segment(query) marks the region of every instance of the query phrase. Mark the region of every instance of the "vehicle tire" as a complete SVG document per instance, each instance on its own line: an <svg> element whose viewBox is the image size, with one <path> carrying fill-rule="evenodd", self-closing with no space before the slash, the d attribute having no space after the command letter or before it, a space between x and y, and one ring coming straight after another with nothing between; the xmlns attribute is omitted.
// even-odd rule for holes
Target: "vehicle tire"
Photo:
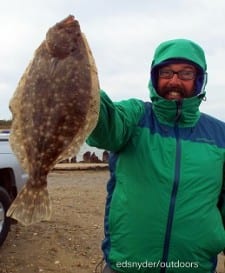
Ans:
<svg viewBox="0 0 225 273"><path fill-rule="evenodd" d="M10 223L11 221L9 217L6 217L6 213L11 203L11 199L9 195L6 190L2 187L0 187L0 246L2 245L6 238L10 229Z"/></svg>

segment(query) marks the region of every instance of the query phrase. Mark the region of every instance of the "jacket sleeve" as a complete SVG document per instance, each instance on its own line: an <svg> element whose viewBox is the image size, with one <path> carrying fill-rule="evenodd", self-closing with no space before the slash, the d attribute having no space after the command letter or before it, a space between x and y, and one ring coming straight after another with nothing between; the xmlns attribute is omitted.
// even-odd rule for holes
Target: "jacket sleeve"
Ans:
<svg viewBox="0 0 225 273"><path fill-rule="evenodd" d="M96 126L88 138L87 142L90 146L94 146L98 148L104 149L115 152L121 149L128 141L140 118L144 112L144 104L141 100L134 99L118 102L112 102L110 98L106 94L104 91L100 91L100 109L99 118Z"/></svg>
<svg viewBox="0 0 225 273"><path fill-rule="evenodd" d="M223 184L219 198L218 205L218 207L220 211L224 227L225 230L225 167L224 165L223 180ZM224 245L224 249L223 252L225 256L225 247Z"/></svg>
<svg viewBox="0 0 225 273"><path fill-rule="evenodd" d="M223 184L219 198L218 205L218 207L220 211L223 222L224 227L225 229L225 166L224 164L223 179Z"/></svg>

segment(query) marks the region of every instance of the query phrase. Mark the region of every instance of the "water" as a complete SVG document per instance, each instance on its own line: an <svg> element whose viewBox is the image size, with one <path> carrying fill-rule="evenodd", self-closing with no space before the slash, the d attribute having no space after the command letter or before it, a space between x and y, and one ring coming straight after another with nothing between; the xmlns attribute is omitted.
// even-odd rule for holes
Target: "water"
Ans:
<svg viewBox="0 0 225 273"><path fill-rule="evenodd" d="M102 155L105 150L96 148L97 147L92 147L90 146L86 143L84 143L81 147L80 151L79 152L76 157L77 161L78 162L83 160L83 154L87 152L88 151L92 153L96 153L95 154L98 158L98 159L102 160ZM7 136L8 138L10 131L10 130L5 129L1 129L0 132L1 135L2 133L2 136Z"/></svg>

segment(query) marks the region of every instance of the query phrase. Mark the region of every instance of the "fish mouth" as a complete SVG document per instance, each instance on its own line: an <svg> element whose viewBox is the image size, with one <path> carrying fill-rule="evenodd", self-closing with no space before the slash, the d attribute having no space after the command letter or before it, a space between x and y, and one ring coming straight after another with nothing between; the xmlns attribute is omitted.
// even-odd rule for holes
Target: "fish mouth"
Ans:
<svg viewBox="0 0 225 273"><path fill-rule="evenodd" d="M70 24L74 22L75 20L74 16L73 15L69 15L68 17L64 19L64 23L66 24Z"/></svg>
<svg viewBox="0 0 225 273"><path fill-rule="evenodd" d="M65 19L58 23L58 25L61 25L65 26L66 25L67 26L73 24L74 24L75 20L76 21L74 16L73 15L69 15L69 16L65 18Z"/></svg>

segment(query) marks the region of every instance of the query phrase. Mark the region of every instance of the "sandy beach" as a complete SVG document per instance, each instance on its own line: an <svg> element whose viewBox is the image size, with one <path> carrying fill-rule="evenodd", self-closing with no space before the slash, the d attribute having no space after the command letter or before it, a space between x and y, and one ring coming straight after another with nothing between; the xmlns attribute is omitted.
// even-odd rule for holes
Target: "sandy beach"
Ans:
<svg viewBox="0 0 225 273"><path fill-rule="evenodd" d="M48 179L48 187L53 206L52 217L50 221L36 224L31 226L25 227L19 224L13 225L7 239L0 250L0 273L54 273L58 272L71 273L86 273L101 272L95 269L102 258L101 243L103 236L103 222L104 208L106 193L106 184L109 176L107 168L94 168L87 170L80 170L78 166L68 169L65 170L65 166L61 165L50 173ZM224 273L224 257L221 256L220 263L217 272Z"/></svg>
<svg viewBox="0 0 225 273"><path fill-rule="evenodd" d="M36 273L40 272L47 273L59 272L70 273L87 273L95 272L96 265L102 260L101 245L101 241L103 237L103 219L105 198L106 194L105 189L106 183L108 179L108 170L99 170L54 171L49 174L48 181L48 187L53 206L52 219L48 222L43 222L31 226L25 227L19 224L13 225L7 238L0 250L0 273Z"/></svg>

